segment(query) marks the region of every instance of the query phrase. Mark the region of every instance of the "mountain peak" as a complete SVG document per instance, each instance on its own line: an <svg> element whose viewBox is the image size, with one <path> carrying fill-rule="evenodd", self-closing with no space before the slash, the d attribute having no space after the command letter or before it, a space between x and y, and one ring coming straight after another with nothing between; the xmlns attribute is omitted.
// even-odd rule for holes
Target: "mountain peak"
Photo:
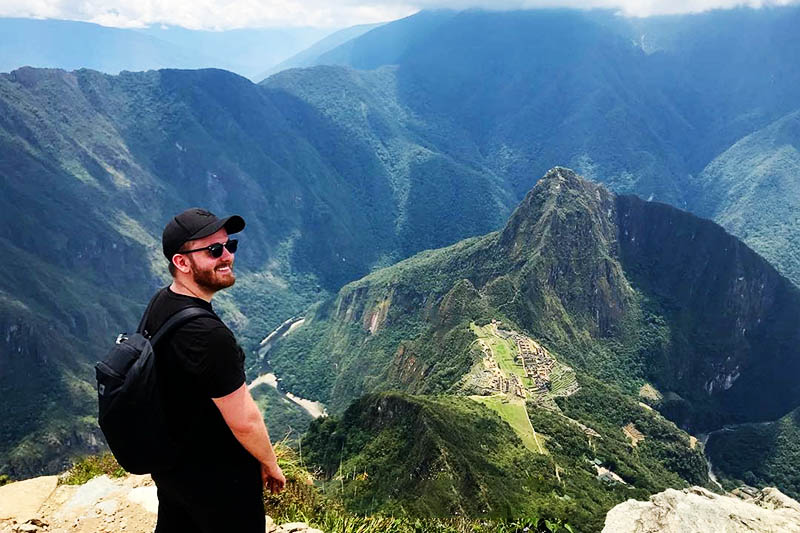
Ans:
<svg viewBox="0 0 800 533"><path fill-rule="evenodd" d="M576 237L585 236L592 236L595 242L608 243L615 240L614 220L615 216L614 195L602 186L586 180L569 168L557 166L547 172L528 193L510 218L501 235L501 243L512 256L517 257L526 250L539 249L547 242L555 238L572 240Z"/></svg>

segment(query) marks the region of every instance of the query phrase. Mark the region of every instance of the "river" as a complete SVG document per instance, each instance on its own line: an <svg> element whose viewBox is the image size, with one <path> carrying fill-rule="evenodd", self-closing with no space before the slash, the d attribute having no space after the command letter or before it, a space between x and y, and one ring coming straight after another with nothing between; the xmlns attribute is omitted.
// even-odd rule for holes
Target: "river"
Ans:
<svg viewBox="0 0 800 533"><path fill-rule="evenodd" d="M732 431L738 428L746 426L766 426L775 423L771 421L754 423L752 422L737 424L731 424L710 432L702 434L698 434L698 438L703 446L703 450L707 463L709 479L715 483L721 490L724 490L713 470L713 465L710 456L707 451L707 444L712 435L724 432Z"/></svg>
<svg viewBox="0 0 800 533"><path fill-rule="evenodd" d="M299 397L289 392L282 392L279 387L279 378L273 373L268 373L259 376L248 385L248 390L262 384L266 384L274 388L283 396L290 401L302 408L311 416L316 419L323 416L327 416L327 412L324 405L320 402L313 401Z"/></svg>
<svg viewBox="0 0 800 533"><path fill-rule="evenodd" d="M285 398L299 406L315 419L323 416L327 416L327 412L324 405L320 402L312 401L281 390L279 386L280 378L275 374L271 372L260 375L248 385L248 390L262 384L266 384L274 388ZM296 329L302 326L305 321L305 317L294 317L285 321L261 341L258 352L258 357L259 361L263 360L266 355L276 342L283 338Z"/></svg>

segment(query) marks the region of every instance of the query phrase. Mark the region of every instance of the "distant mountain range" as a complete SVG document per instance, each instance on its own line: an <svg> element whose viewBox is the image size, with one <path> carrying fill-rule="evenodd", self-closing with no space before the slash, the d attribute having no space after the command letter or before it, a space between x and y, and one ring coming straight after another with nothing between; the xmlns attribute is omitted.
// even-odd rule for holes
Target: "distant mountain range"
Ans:
<svg viewBox="0 0 800 533"><path fill-rule="evenodd" d="M420 146L401 172L362 138L354 137L287 92L263 88L222 70L184 71L166 70L110 76L87 70L73 72L25 68L0 77L0 158L2 241L10 249L0 282L0 295L6 303L0 311L0 389L10 395L0 409L0 456L12 475L60 468L70 450L97 447L91 364L101 356L117 332L132 329L152 290L165 282L166 264L160 252L160 234L168 217L192 205L203 205L219 213L240 212L249 222L236 260L241 276L231 296L220 298L218 303L250 352L274 328L332 290L368 272L373 265L388 264L411 253L493 229L507 214L510 200L492 178ZM407 199L426 198L424 203L409 205ZM433 172L449 180L426 180Z"/></svg>
<svg viewBox="0 0 800 533"><path fill-rule="evenodd" d="M352 26L335 32L320 40L309 47L268 69L255 79L263 79L272 74L291 68L299 68L322 64L320 58L329 51L334 49L345 43L352 41L358 37L382 25L382 23Z"/></svg>
<svg viewBox="0 0 800 533"><path fill-rule="evenodd" d="M511 342L493 330L491 319L544 347L556 362L559 394L546 404L607 438L619 470L598 464L646 491L687 482L705 483L701 456L685 433L637 405L640 399L687 430L716 429L723 423L776 419L796 407L796 287L724 229L664 204L712 218L753 248L795 284L800 283L796 228L800 43L795 35L800 8L786 7L629 21L606 12L547 10L515 12L431 11L371 29L332 48L322 44L297 62L330 64L282 71L257 84L223 70L124 72L115 76L89 70L19 69L0 76L0 239L9 251L0 276L0 375L0 472L18 476L60 469L70 456L102 446L94 420L93 364L117 333L133 327L148 297L167 275L158 242L165 219L188 206L201 205L220 213L239 212L249 221L237 259L239 282L216 303L248 350L251 376L271 362L287 389L343 413L364 394L398 387L407 394L476 393L478 342ZM260 362L255 354L260 340L287 318L301 315L310 320ZM624 463L622 450L641 435L659 445L652 462ZM569 166L614 192L579 179L563 169L531 191L537 180L556 164ZM528 416L555 431L562 416L527 408ZM484 414L501 412L518 425L520 410L490 404ZM614 396L625 413L590 414ZM427 400L402 397L390 401L416 409ZM569 421L564 435L590 434ZM573 468L598 458L571 456ZM363 400L364 413L382 400ZM521 439L529 452L533 442L523 430Z"/></svg>
<svg viewBox="0 0 800 533"><path fill-rule="evenodd" d="M0 18L0 72L7 72L25 66L56 68L71 70L85 68L116 74L123 70L138 71L167 68L222 68L256 80L262 79L265 70L310 46L333 30L305 28L245 29L222 31L190 30L178 27L160 26L141 29L123 29L76 21Z"/></svg>
<svg viewBox="0 0 800 533"><path fill-rule="evenodd" d="M532 185L531 177L541 175L556 162L569 165L587 176L607 183L613 190L666 202L716 220L750 244L796 283L800 283L800 268L793 217L780 215L761 206L784 205L790 211L800 208L792 183L778 177L796 175L799 138L790 125L800 106L799 41L794 33L800 22L800 7L721 10L698 15L628 19L603 11L548 10L515 12L429 11L381 26L318 57L314 63L344 65L359 69L358 76L371 77L378 68L384 81L379 95L389 95L418 120L455 159L491 169L519 199ZM280 73L262 83L291 90L325 114L350 92L323 94L313 90L331 70ZM724 187L717 177L723 161L734 157L745 174L756 201L743 208L740 197L718 190ZM773 136L779 124L784 124L779 139ZM750 214L735 220L743 209ZM725 184L739 176L735 170Z"/></svg>

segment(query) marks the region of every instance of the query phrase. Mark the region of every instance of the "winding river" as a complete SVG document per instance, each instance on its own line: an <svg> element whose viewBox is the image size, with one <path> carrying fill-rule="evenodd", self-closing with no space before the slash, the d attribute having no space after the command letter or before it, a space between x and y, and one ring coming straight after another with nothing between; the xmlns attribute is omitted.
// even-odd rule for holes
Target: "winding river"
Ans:
<svg viewBox="0 0 800 533"><path fill-rule="evenodd" d="M327 412L324 405L320 402L312 401L295 395L289 392L282 391L279 385L280 379L275 373L270 372L260 375L248 385L248 389L252 390L253 388L263 384L269 385L275 389L285 398L303 409L311 416L316 419L323 416L327 416ZM260 342L258 353L258 360L262 361L271 348L280 340L297 328L301 327L305 321L305 317L294 317L285 321Z"/></svg>
<svg viewBox="0 0 800 533"><path fill-rule="evenodd" d="M713 470L713 465L710 456L707 451L707 444L709 440L713 435L734 430L738 428L747 426L751 427L756 426L767 426L774 423L773 421L769 421L765 422L759 422L755 423L751 422L738 424L731 424L710 432L702 434L698 434L698 440L702 443L708 469L708 473L709 479L713 482L722 490L724 490Z"/></svg>

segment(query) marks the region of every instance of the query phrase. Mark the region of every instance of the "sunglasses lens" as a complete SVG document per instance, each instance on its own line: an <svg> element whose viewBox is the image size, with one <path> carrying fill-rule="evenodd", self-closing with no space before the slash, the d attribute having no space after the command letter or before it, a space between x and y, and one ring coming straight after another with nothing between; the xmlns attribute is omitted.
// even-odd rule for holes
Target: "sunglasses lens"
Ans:
<svg viewBox="0 0 800 533"><path fill-rule="evenodd" d="M217 243L213 244L208 247L210 254L213 258L218 258L222 256L223 252L223 246L232 254L236 252L238 245L238 240L232 239L227 242L223 244L221 243Z"/></svg>

